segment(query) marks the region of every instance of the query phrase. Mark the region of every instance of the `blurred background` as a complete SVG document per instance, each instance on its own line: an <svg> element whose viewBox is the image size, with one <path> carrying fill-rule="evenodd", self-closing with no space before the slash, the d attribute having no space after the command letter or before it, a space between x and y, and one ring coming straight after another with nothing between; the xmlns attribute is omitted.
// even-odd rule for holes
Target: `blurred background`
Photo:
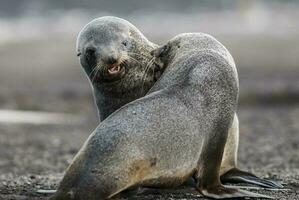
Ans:
<svg viewBox="0 0 299 200"><path fill-rule="evenodd" d="M65 168L91 132L98 124L96 109L94 105L91 88L76 56L75 45L77 34L84 25L96 17L111 15L121 17L131 22L153 42L161 44L181 32L204 32L212 35L225 45L234 57L239 72L240 86L239 112L240 120L240 166L261 176L286 182L292 191L284 193L280 198L298 199L298 193L299 167L299 103L299 0L190 0L186 1L176 0L125 0L121 1L113 0L0 0L0 197L21 198L29 196L39 198L41 194L36 193L37 189L52 189L56 187Z"/></svg>

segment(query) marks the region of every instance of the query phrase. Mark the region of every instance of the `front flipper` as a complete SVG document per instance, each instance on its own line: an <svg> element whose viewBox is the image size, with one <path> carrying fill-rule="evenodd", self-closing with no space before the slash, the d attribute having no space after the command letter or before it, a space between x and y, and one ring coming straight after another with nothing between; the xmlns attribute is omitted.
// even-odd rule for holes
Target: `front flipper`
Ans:
<svg viewBox="0 0 299 200"><path fill-rule="evenodd" d="M236 168L234 168L223 174L220 178L222 183L248 183L254 185L255 185L266 188L283 188L283 186L279 183L272 181L263 179L256 176L255 175L248 172L242 171Z"/></svg>
<svg viewBox="0 0 299 200"><path fill-rule="evenodd" d="M219 185L208 189L202 189L198 188L198 191L205 196L208 197L216 199L223 199L242 198L246 198L250 197L253 198L257 198L274 199L271 197L266 195L260 194L255 193L239 189L230 188L222 186L223 185Z"/></svg>

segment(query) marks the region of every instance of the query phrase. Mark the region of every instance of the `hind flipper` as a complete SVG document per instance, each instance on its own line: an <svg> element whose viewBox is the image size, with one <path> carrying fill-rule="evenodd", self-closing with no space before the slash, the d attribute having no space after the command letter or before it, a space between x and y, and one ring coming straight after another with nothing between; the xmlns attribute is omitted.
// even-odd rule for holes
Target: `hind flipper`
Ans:
<svg viewBox="0 0 299 200"><path fill-rule="evenodd" d="M264 179L258 177L248 172L242 171L236 168L234 168L223 174L220 178L222 183L248 183L254 185L255 185L266 188L283 188L283 187L280 183Z"/></svg>
<svg viewBox="0 0 299 200"><path fill-rule="evenodd" d="M224 147L226 142L223 138L227 133L229 123L225 123L224 124L225 120L216 125L214 132L208 133L205 139L201 150L201 154L198 161L195 173L193 176L196 181L196 189L204 196L216 199L247 198L245 197L260 198L272 198L267 196L239 189L226 187L221 184L220 179L220 167L222 159ZM218 148L212 148L216 146Z"/></svg>
<svg viewBox="0 0 299 200"><path fill-rule="evenodd" d="M207 189L198 189L200 193L207 197L213 198L216 199L223 199L242 198L246 198L248 197L253 198L257 198L274 199L271 197L266 195L254 193L255 192L251 192L244 190L238 189L225 187L221 185L211 188Z"/></svg>

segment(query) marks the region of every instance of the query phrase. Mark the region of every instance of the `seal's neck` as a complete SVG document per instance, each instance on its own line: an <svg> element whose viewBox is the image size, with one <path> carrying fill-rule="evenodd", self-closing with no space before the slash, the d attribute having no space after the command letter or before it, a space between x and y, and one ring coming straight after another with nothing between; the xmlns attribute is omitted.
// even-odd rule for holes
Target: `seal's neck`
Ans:
<svg viewBox="0 0 299 200"><path fill-rule="evenodd" d="M128 92L120 96L116 95L109 95L99 88L94 88L95 101L100 119L100 121L102 121L108 117L111 114L126 104L133 101L141 96L143 96L146 94L141 94L135 93L135 94Z"/></svg>

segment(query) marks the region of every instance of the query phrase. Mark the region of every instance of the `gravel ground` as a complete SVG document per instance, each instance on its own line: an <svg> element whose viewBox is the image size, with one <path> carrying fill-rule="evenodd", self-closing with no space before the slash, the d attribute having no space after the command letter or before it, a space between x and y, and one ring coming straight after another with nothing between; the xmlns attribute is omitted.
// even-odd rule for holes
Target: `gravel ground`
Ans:
<svg viewBox="0 0 299 200"><path fill-rule="evenodd" d="M48 195L37 194L37 189L55 189L63 174L64 170L89 134L96 123L96 117L88 117L82 124L76 125L42 125L38 126L26 125L19 125L13 126L9 125L1 126L0 145L0 154L1 158L0 165L0 199L46 199ZM241 138L240 139L239 162L241 168L248 170L262 177L284 182L288 191L268 191L260 190L259 193L268 194L278 199L299 199L299 136L298 132L299 126L299 105L274 107L244 106L239 109ZM204 199L191 188L179 188L170 190L143 190L135 197L139 199Z"/></svg>

